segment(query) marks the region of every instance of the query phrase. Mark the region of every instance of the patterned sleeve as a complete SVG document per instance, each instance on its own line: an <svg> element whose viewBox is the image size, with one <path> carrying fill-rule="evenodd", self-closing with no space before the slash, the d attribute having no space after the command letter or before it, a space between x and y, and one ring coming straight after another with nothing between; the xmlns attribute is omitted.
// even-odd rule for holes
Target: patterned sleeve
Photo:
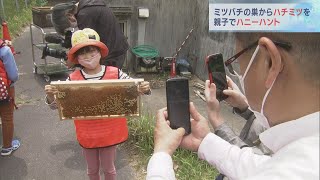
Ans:
<svg viewBox="0 0 320 180"><path fill-rule="evenodd" d="M236 135L233 131L227 124L223 123L215 129L215 134L226 141L241 148L244 147L248 147L248 145Z"/></svg>
<svg viewBox="0 0 320 180"><path fill-rule="evenodd" d="M127 74L123 72L123 71L119 69L119 79L134 79L132 78Z"/></svg>

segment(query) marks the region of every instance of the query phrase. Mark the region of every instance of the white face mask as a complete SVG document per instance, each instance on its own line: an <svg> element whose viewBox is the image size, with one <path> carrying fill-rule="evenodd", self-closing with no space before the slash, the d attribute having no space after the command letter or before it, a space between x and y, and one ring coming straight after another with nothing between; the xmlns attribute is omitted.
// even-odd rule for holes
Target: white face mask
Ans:
<svg viewBox="0 0 320 180"><path fill-rule="evenodd" d="M265 115L264 115L263 111L266 100L271 90L276 79L272 82L272 83L271 87L268 89L264 96L262 103L260 112L256 111L253 110L249 104L249 109L253 112L256 118L261 124L263 126L266 128L270 128L269 122ZM256 56L259 50L259 46L257 46L257 47L253 54L247 67L243 76L239 75L238 75L241 87L242 87L245 96L245 91L244 80L252 64L252 63Z"/></svg>
<svg viewBox="0 0 320 180"><path fill-rule="evenodd" d="M83 59L84 58L79 58L78 56L78 60L79 64L80 64L86 68L90 69L94 69L99 65L101 57L101 54L98 52L97 54L89 58Z"/></svg>

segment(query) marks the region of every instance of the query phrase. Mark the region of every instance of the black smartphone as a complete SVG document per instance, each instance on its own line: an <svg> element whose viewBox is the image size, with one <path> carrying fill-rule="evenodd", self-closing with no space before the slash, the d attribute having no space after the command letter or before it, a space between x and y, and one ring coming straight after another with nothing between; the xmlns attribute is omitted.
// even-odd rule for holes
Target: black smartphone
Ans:
<svg viewBox="0 0 320 180"><path fill-rule="evenodd" d="M167 104L168 118L170 122L170 127L173 129L177 129L181 127L185 129L186 134L189 134L191 131L190 115L189 106L189 88L188 79L186 78L173 78L166 81L166 92Z"/></svg>
<svg viewBox="0 0 320 180"><path fill-rule="evenodd" d="M218 53L217 54L213 54L208 56L207 55L206 62L208 69L210 83L215 83L217 89L216 93L216 97L218 101L221 101L229 97L223 93L223 90L228 89L228 87L225 70L224 65L223 58L222 54Z"/></svg>

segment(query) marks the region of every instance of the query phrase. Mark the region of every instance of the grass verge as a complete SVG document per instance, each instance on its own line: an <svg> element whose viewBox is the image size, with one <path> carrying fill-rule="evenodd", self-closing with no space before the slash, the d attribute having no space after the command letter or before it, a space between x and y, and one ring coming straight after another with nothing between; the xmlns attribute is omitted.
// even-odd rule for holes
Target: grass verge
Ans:
<svg viewBox="0 0 320 180"><path fill-rule="evenodd" d="M134 118L130 119L128 123L129 127L130 134L129 141L129 146L133 149L130 151L134 154L130 154L134 157L134 167L136 168L139 179L145 179L146 173L146 169L149 158L150 159L153 152L153 134L155 121L155 117L148 114L144 114L139 118ZM218 173L213 167L204 161L199 160L196 153L183 149L179 149L173 154L174 168L176 174L176 178L180 180L185 180L189 179L198 180L215 179ZM138 158L139 160L135 159Z"/></svg>
<svg viewBox="0 0 320 180"><path fill-rule="evenodd" d="M32 20L32 15L31 6L35 4L35 1L33 0L29 3L28 7L26 7L24 1L18 1L19 3L19 8L18 10L14 0L4 0L4 4L5 10L4 9L5 14L5 19L7 23L11 38L12 39L13 39L18 36L19 36L22 30L25 26L29 25ZM1 39L3 37L2 32L2 26L1 28L0 35ZM1 17L4 18L3 16L3 12L1 12L1 13ZM0 11L2 11L2 9L0 9Z"/></svg>

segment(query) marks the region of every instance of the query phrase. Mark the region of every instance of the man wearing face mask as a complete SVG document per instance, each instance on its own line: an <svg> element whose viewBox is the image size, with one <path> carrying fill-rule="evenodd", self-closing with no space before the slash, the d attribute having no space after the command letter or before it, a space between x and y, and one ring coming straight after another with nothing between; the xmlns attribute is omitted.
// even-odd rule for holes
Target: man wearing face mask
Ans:
<svg viewBox="0 0 320 180"><path fill-rule="evenodd" d="M176 130L171 129L166 121L167 116L166 109L158 110L155 132L155 139L154 154L149 161L147 179L175 179L171 156L178 146L197 152L200 159L205 160L216 168L230 179L306 179L319 179L319 97L319 82L320 33L238 33L236 37L238 54L225 63L231 74L238 75L250 107L259 122L270 128L259 135L260 141L273 152L273 156L256 155L249 147L240 148L231 144L210 132L207 120L198 113L193 104L190 105L191 123L191 134L184 136L184 129L180 128ZM210 84L207 80L206 85L206 93L211 97L210 103L217 108L208 115L209 123L214 119L223 119L220 114L219 103L216 99L215 94L216 89L214 84ZM236 59L240 65L240 72L235 72L232 66Z"/></svg>

